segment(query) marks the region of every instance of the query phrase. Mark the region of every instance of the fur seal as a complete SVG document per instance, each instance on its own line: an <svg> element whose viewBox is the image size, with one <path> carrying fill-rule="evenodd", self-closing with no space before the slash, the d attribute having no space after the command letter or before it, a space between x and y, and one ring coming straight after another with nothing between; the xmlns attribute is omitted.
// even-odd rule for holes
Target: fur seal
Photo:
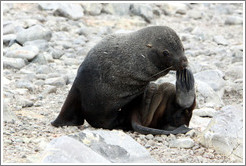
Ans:
<svg viewBox="0 0 246 166"><path fill-rule="evenodd" d="M150 83L147 87L142 97L141 101L132 102L128 107L131 111L132 115L131 120L131 127L136 131L143 134L148 134L150 133L155 135L158 134L174 134L185 133L191 130L188 128L190 120L192 116L192 112L196 105L196 101L194 85L194 78L192 72L186 69L176 72L176 89L173 84L169 83L165 83L158 85L154 83Z"/></svg>
<svg viewBox="0 0 246 166"><path fill-rule="evenodd" d="M150 81L153 81L160 77L165 75L171 70L181 70L187 67L188 62L184 52L184 48L179 37L174 30L166 26L151 26L126 34L116 34L110 35L94 46L89 52L77 71L77 75L66 99L56 120L52 122L52 125L57 127L59 126L82 125L85 118L92 127L109 129L122 128L120 129L128 128L129 111L123 109L127 104L143 94Z"/></svg>

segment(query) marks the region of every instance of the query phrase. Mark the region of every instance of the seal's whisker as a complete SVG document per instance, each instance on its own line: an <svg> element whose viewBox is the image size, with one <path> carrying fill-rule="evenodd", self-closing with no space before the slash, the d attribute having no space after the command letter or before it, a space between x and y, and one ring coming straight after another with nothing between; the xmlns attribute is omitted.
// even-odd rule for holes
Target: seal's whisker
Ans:
<svg viewBox="0 0 246 166"><path fill-rule="evenodd" d="M157 73L150 77L151 78L152 78L160 74L161 74L166 71L172 68L174 66L171 66Z"/></svg>

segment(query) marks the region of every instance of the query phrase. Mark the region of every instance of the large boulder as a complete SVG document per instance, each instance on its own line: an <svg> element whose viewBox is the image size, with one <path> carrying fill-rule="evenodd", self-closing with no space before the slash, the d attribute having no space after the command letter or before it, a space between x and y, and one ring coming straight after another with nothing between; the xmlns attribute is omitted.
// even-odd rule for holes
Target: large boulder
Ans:
<svg viewBox="0 0 246 166"><path fill-rule="evenodd" d="M232 158L233 159L239 162L242 162L243 158L243 136L244 138L243 132L244 128L243 127L243 111L242 107L238 105L234 106L233 105L229 105L224 107L213 117L206 129L202 132L198 138L198 141L203 145L207 147L215 149L218 153L221 153Z"/></svg>
<svg viewBox="0 0 246 166"><path fill-rule="evenodd" d="M133 139L122 131L114 130L112 131L100 129L98 130L92 130L86 129L81 132L76 134L61 137L54 140L48 145L44 153L44 157L42 161L47 163L62 162L72 162L89 163L93 162L100 163L108 163L106 162L115 163L156 163L157 161L151 158L151 157L147 150Z"/></svg>

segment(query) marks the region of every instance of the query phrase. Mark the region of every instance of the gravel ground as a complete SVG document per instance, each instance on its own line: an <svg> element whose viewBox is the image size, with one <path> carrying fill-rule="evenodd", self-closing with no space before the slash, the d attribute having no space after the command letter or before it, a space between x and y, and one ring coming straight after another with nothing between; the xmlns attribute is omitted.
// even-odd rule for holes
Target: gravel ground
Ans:
<svg viewBox="0 0 246 166"><path fill-rule="evenodd" d="M104 36L113 32L119 31L136 30L149 25L166 25L172 27L181 37L186 51L189 52L187 56L191 64L200 63L199 70L210 69L218 69L226 73L229 65L234 57L223 57L227 51L236 48L242 48L242 39L243 33L242 24L234 23L230 26L225 23L225 18L229 18L230 15L242 15L243 6L239 4L187 4L188 7L179 10L172 8L166 11L163 9L161 4L157 5L150 5L153 9L154 16L152 16L151 23L139 16L135 15L130 15L118 16L104 13L94 16L91 14L86 14L79 20L74 21L63 17L54 16L51 11L41 10L37 4L16 4L4 11L3 18L3 23L9 22L13 22L21 27L26 28L37 24L41 24L52 32L52 37L48 43L48 47L55 50L59 50L63 53L62 57L55 58L46 54L51 54L49 50L41 50L40 52L46 59L46 63L29 61L22 69L4 68L3 73L4 78L3 89L3 94L4 102L8 103L7 109L12 111L17 117L13 120L2 123L3 141L3 162L8 163L25 163L40 162L40 157L46 146L51 140L60 136L66 135L78 132L86 128L91 128L86 122L83 126L75 127L66 127L56 128L51 126L50 122L54 120L58 114L70 88L78 67L84 58L88 50ZM199 144L196 140L199 130L194 129L194 134L162 136L144 135L134 132L126 132L138 142L147 148L152 156L160 162L167 163L233 163L237 161L217 153L213 149L209 149ZM235 79L230 75L224 77L227 82L225 93L221 98L226 105L243 103L243 99L242 76ZM191 138L194 142L194 146L187 148L172 148L171 142L178 138ZM65 83L57 82L63 84L50 85L45 83L49 78L65 78ZM213 40L214 35L223 35L224 39L218 41L223 43L225 39L228 44L217 45ZM27 83L23 86L18 85L18 81L22 82L24 80L29 80L30 85ZM4 45L3 52L5 56L9 48ZM213 53L217 54L222 56L213 56ZM242 66L241 58L238 63Z"/></svg>

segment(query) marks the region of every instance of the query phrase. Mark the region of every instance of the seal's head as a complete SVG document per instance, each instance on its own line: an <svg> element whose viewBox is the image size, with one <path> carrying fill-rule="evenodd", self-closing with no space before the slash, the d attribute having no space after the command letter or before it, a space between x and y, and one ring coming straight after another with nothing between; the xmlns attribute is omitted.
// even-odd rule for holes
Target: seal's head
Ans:
<svg viewBox="0 0 246 166"><path fill-rule="evenodd" d="M180 39L174 30L166 26L156 26L152 27L149 27L149 42L153 44L146 45L149 46L152 50L152 55L157 53L158 57L154 60L158 67L160 67L164 69L166 68L170 68L170 70L181 70L187 67L188 63L188 61L185 55L184 54L184 48Z"/></svg>

